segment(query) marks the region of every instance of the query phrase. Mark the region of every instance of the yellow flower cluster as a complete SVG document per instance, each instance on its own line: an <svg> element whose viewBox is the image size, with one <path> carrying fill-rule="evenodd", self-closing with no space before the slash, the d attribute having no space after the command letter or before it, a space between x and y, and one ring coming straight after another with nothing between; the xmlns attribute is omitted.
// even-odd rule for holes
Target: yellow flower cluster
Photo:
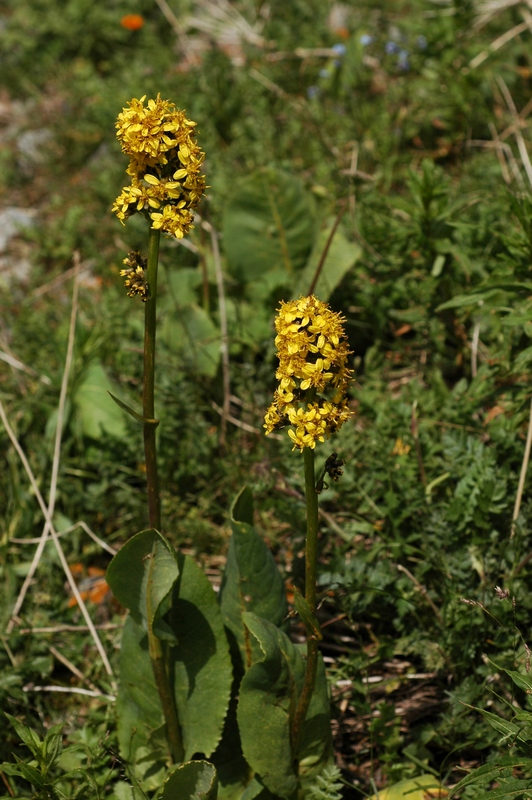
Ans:
<svg viewBox="0 0 532 800"><path fill-rule="evenodd" d="M127 294L130 298L139 295L144 302L148 299L149 293L148 285L146 281L146 276L147 260L142 257L139 251L131 251L123 261L125 268L120 271L120 276L125 277L125 285L128 290Z"/></svg>
<svg viewBox="0 0 532 800"><path fill-rule="evenodd" d="M195 122L188 119L183 111L177 109L173 103L161 99L159 95L144 106L145 96L139 100L132 99L119 115L116 123L117 135L123 151L131 158L127 173L131 178L131 184L125 187L115 201L112 209L122 223L135 212L142 212L150 219L152 227L180 239L190 230L194 217L193 213L205 191L205 179L201 172L204 156L193 137Z"/></svg>
<svg viewBox="0 0 532 800"><path fill-rule="evenodd" d="M351 379L351 372L347 367L349 351L343 326L345 319L313 296L281 303L275 323L277 334L275 342L278 351L279 365L276 374L279 384L274 395L274 401L266 413L264 426L267 434L278 428L290 425L288 433L295 447L301 451L306 447L314 449L317 441L322 442L339 428L352 414L348 406L346 392Z"/></svg>

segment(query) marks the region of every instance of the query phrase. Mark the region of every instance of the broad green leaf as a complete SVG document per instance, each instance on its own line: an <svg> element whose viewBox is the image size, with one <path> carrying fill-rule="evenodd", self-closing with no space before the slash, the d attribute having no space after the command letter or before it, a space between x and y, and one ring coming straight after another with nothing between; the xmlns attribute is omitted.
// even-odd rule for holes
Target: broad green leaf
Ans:
<svg viewBox="0 0 532 800"><path fill-rule="evenodd" d="M237 183L233 194L226 205L223 222L223 233L224 247L230 271L241 283L250 284L277 270L281 270L286 278L285 283L292 283L294 274L305 264L314 239L315 215L313 199L306 191L300 179L274 168L263 168Z"/></svg>
<svg viewBox="0 0 532 800"><path fill-rule="evenodd" d="M198 300L198 290L202 285L203 280L201 268L197 267L180 267L176 269L168 267L164 270L170 298L174 306L180 309L188 305L195 305Z"/></svg>
<svg viewBox="0 0 532 800"><path fill-rule="evenodd" d="M166 315L161 327L161 337L171 351L180 355L192 368L198 374L213 378L216 374L220 359L220 332L218 328L204 309L197 305L188 305Z"/></svg>
<svg viewBox="0 0 532 800"><path fill-rule="evenodd" d="M176 768L164 783L162 792L157 800L215 800L218 796L218 780L214 766L207 761L191 761Z"/></svg>
<svg viewBox="0 0 532 800"><path fill-rule="evenodd" d="M231 510L231 521L233 533L230 542L226 567L220 593L220 605L225 624L233 636L240 651L243 665L250 665L251 659L249 636L242 620L242 612L251 611L277 625L281 625L287 614L287 604L283 582L272 555L265 543L249 522L252 518L251 503L249 490L243 490L237 498Z"/></svg>
<svg viewBox="0 0 532 800"><path fill-rule="evenodd" d="M246 523L248 525L252 526L254 522L254 505L252 491L246 486L241 489L241 490L233 502L231 509L231 517L234 521Z"/></svg>
<svg viewBox="0 0 532 800"><path fill-rule="evenodd" d="M319 656L315 687L308 710L297 755L300 762L300 774L303 781L311 781L315 775L323 769L324 764L333 757L333 746L330 722L330 700L324 662Z"/></svg>
<svg viewBox="0 0 532 800"><path fill-rule="evenodd" d="M229 705L233 673L228 644L222 617L216 596L209 580L192 558L178 553L179 577L174 587L168 621L179 643L170 650L174 677L175 694L186 759L190 759L195 753L212 754L221 738L224 721Z"/></svg>
<svg viewBox="0 0 532 800"><path fill-rule="evenodd" d="M245 673L240 686L240 695L237 714L244 756L269 790L283 798L291 798L298 787L298 778L295 771L290 738L290 721L297 698L295 687L302 684L304 673L303 660L287 637L278 628L253 614L245 613L243 618L252 635L257 639L263 655L262 660L255 662Z"/></svg>
<svg viewBox="0 0 532 800"><path fill-rule="evenodd" d="M128 434L123 414L108 394L112 393L117 394L117 389L107 376L101 362L93 362L87 368L73 393L73 401L81 427L82 435L98 440L108 435L124 439Z"/></svg>
<svg viewBox="0 0 532 800"><path fill-rule="evenodd" d="M299 776L304 779L319 771L332 754L328 692L323 663L319 658L316 684L304 727L298 752L294 755L291 750L290 733L291 720L304 681L305 663L298 649L285 634L272 624L251 613L244 613L243 619L250 632L257 641L263 657L251 666L242 679L237 713L244 755L269 791L283 798L290 798L298 784L298 777L294 769L294 760L298 760L300 765Z"/></svg>
<svg viewBox="0 0 532 800"><path fill-rule="evenodd" d="M403 780L379 790L378 794L373 794L369 800L426 800L443 798L448 795L448 790L444 788L440 782L432 775L427 774L423 774L414 778L410 778Z"/></svg>
<svg viewBox="0 0 532 800"><path fill-rule="evenodd" d="M152 736L164 723L162 709L154 677L148 649L148 637L142 627L135 622L132 616L128 616L123 629L120 656L120 681L116 705L117 713L117 731L120 753L130 766L136 778L143 781L144 788L153 789L160 785L165 766L163 758L154 755L150 760L144 757L153 750ZM150 775L146 782L146 772ZM143 757L145 762L139 763Z"/></svg>
<svg viewBox="0 0 532 800"><path fill-rule="evenodd" d="M249 783L244 792L238 800L276 800L273 794L268 790L257 776L254 776L253 780Z"/></svg>
<svg viewBox="0 0 532 800"><path fill-rule="evenodd" d="M345 276L362 254L362 250L359 245L348 241L339 227L334 235L315 287L313 291L314 295L322 301L327 301ZM301 295L307 296L327 243L333 222L324 230L318 236L308 262L298 279L293 296L297 298Z"/></svg>
<svg viewBox="0 0 532 800"><path fill-rule="evenodd" d="M109 564L106 579L116 599L129 610L136 623L142 625L147 632L148 626L153 626L159 608L163 603L163 613L167 610L170 594L179 574L176 553L162 535L152 528L137 534L127 541ZM161 634L162 630L157 630L157 635Z"/></svg>
<svg viewBox="0 0 532 800"><path fill-rule="evenodd" d="M109 799L110 800L146 800L146 795L135 787L124 781L119 781L113 785L113 792Z"/></svg>
<svg viewBox="0 0 532 800"><path fill-rule="evenodd" d="M236 714L237 706L237 682L235 681L228 711L225 721L221 740L216 750L210 758L216 768L219 781L219 800L242 800L242 793L249 783L252 776L252 772L243 755Z"/></svg>

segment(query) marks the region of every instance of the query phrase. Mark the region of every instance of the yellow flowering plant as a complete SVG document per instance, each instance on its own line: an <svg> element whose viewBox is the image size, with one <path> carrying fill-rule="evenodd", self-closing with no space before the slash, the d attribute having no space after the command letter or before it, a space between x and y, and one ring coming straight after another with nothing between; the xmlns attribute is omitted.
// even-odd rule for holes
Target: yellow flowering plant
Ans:
<svg viewBox="0 0 532 800"><path fill-rule="evenodd" d="M278 428L289 425L288 434L293 443L293 449L315 448L317 442L323 442L339 429L352 413L349 409L346 396L346 391L351 379L351 371L346 367L350 352L343 327L344 318L315 297L311 296L281 304L275 324L277 333L275 341L278 352L279 366L276 373L279 384L265 418L266 435Z"/></svg>
<svg viewBox="0 0 532 800"><path fill-rule="evenodd" d="M247 487L240 492L231 509L232 533L222 585L217 596L205 574L191 557L175 550L163 533L157 467L154 368L155 363L157 272L160 234L181 238L191 230L194 212L206 188L201 172L204 155L194 139L195 122L159 95L155 100L133 99L117 118L117 136L129 160L129 180L112 207L122 224L134 213L142 213L149 225L147 259L137 251L129 252L121 272L129 296L143 299L145 312L143 402L140 414L115 397L117 403L143 425L149 528L130 537L108 566L107 580L117 600L129 611L122 634L117 712L118 739L121 753L144 792L156 791L156 800L192 800L199 795L191 786L201 786L201 795L210 800L220 799L267 798L271 800L304 800L306 787L332 758L327 682L317 646L321 635L316 613L317 496L326 475L338 479L343 462L332 454L317 484L314 472L314 448L338 429L350 416L345 394L351 377L347 364L349 353L341 318L313 296L282 304L276 324L279 355L278 388L265 420L266 433L286 425L294 448L304 453L307 494L307 567L305 597L296 591L295 605L307 630L307 659L285 633L288 612L284 582L264 541L254 527L252 497Z"/></svg>
<svg viewBox="0 0 532 800"><path fill-rule="evenodd" d="M296 607L305 625L307 633L307 656L305 677L292 722L292 737L295 742L299 741L315 686L318 663L318 642L321 638L316 612L316 594L318 527L318 495L323 488L325 473L337 481L341 475L343 463L334 452L327 460L321 477L316 482L314 456L314 450L318 442L322 443L338 430L352 415L348 405L347 392L352 373L347 364L350 353L344 328L344 318L312 295L288 302L281 302L275 322L279 365L275 375L279 382L274 399L265 416L266 435L277 429L288 426L288 435L293 444L293 450L299 449L304 455L307 516L305 598L296 594Z"/></svg>

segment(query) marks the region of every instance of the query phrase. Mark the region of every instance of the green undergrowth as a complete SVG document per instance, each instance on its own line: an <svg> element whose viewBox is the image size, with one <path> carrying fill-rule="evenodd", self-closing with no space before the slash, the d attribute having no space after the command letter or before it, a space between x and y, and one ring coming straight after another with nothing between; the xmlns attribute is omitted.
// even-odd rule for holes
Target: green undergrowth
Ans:
<svg viewBox="0 0 532 800"><path fill-rule="evenodd" d="M134 405L142 384L142 304L126 297L118 274L127 251L143 246L143 227L133 219L125 229L108 213L125 171L113 130L117 112L133 97L167 96L197 121L210 189L202 215L219 233L225 284L232 404L224 442L220 434L224 398L216 269L209 232L197 222L190 250L163 240L157 371L160 463L165 536L218 574L228 546L228 507L244 483L254 490L257 522L289 584L303 585L303 460L291 454L289 440L262 437L263 416L276 383L272 317L279 300L307 293L335 220L342 216L315 291L345 315L355 375L350 397L355 416L334 441L316 450L318 470L334 448L346 462L342 479L321 494L320 583L323 617L333 621L323 643L332 695L336 754L345 798L374 794L375 787L428 772L452 784L464 775L458 768L489 764L528 737L525 716L505 732L477 709L510 720L518 704L525 715L528 690L504 670L527 674L531 537L528 481L515 525L513 515L530 414L532 203L529 178L511 133L498 160L493 138L514 122L506 91L520 111L530 98L530 33L523 31L477 64L474 60L498 37L522 22L520 3L477 25L482 4L467 1L327 4L313 0L232 3L262 37L230 49L219 34L188 28L200 42L187 56L178 37L156 3L6 0L0 7L0 207L34 208L37 221L9 244L7 260L29 259L31 276L23 282L1 273L0 350L20 363L0 362L0 400L47 498L70 314L70 280L52 282L71 266L75 248L89 267L83 275L59 469L55 522L60 531L81 520L114 548L147 527L141 427L114 404L107 391ZM66 751L52 763L57 797L131 797L129 772L118 756L112 700L36 689L95 685L106 696L115 693L86 631L64 630L84 623L69 599L56 552L47 544L18 623L9 635L3 635L35 547L20 541L41 535L42 516L22 466L2 426L0 569L0 708L43 735L62 722ZM69 563L105 570L111 557L79 527L63 539ZM121 610L109 596L91 609L116 670ZM0 763L29 757L15 730L4 723ZM0 785L22 797L41 797L19 770ZM332 769L308 797L339 797L338 775ZM202 4L175 0L170 7L180 23ZM140 31L123 29L120 18L133 11L145 17ZM526 774L531 765L508 764L503 783ZM85 684L54 654L54 649L84 673ZM28 132L45 142L31 151ZM485 771L485 789L499 773ZM464 784L464 797L483 792Z"/></svg>

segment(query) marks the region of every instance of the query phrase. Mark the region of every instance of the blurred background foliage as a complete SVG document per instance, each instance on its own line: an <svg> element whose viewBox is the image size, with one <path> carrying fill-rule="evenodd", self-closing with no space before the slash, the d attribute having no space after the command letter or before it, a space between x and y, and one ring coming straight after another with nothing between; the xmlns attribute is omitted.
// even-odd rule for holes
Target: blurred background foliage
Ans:
<svg viewBox="0 0 532 800"><path fill-rule="evenodd" d="M452 782L464 767L497 757L499 733L484 725L467 704L505 712L505 700L526 707L526 692L512 686L497 667L524 671L532 605L529 589L531 540L528 484L515 526L511 526L530 413L532 204L528 114L532 110L531 19L528 3L486 0L363 0L341 3L319 0L129 0L30 0L1 0L0 5L0 185L1 399L43 491L48 492L70 313L72 252L80 251L83 267L74 361L64 428L55 516L59 531L81 520L114 547L147 525L140 427L112 404L107 389L135 406L141 389L142 306L126 297L118 274L127 251L145 247L145 222L135 217L123 228L109 213L127 167L113 134L116 115L131 97L168 97L197 121L210 189L192 236L186 243L162 242L157 404L165 534L204 562L216 582L228 539L228 503L245 482L254 490L261 529L285 571L288 585L302 582L303 503L301 458L290 451L288 436L266 439L259 432L276 380L272 317L278 301L308 292L333 226L339 223L318 282L317 294L346 316L353 356L352 423L317 453L320 464L334 448L346 461L343 480L322 492L321 584L338 763L344 772L346 798L426 770ZM51 649L59 650L104 692L111 691L86 633L61 628L79 623L54 552L47 546L18 624L0 647L0 707L39 728L62 720L69 741L89 746L98 786L112 796L113 710L99 699L32 690L36 685L82 685ZM0 620L4 629L32 555L32 546L21 541L41 535L42 517L13 448L1 429L0 503L5 521L0 538ZM68 559L84 569L104 569L110 557L79 528L65 539ZM119 638L119 611L108 597L93 606L110 653ZM22 752L13 731L0 741L0 761ZM220 346L226 324L230 385L228 397ZM54 628L50 633L22 633L29 628ZM226 307L218 301L222 273Z"/></svg>

